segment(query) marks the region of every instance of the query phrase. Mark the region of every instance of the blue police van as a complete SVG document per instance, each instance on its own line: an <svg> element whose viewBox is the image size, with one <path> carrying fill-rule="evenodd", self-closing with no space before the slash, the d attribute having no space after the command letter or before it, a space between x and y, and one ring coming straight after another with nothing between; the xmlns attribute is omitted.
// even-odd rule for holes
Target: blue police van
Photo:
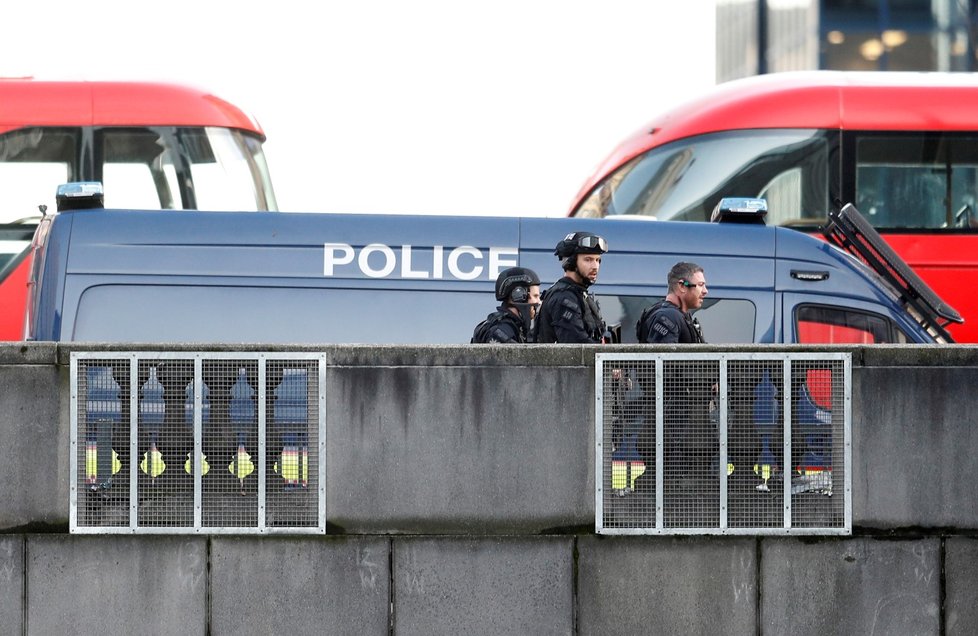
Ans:
<svg viewBox="0 0 978 636"><path fill-rule="evenodd" d="M34 238L30 295L25 330L28 339L43 341L263 343L468 343L475 325L496 307L492 288L499 270L518 265L536 270L545 287L563 275L553 249L561 237L578 230L605 236L609 244L594 291L607 323L620 323L624 342L635 342L634 324L644 308L665 296L667 271L678 261L694 261L705 268L710 294L697 315L709 343L791 343L824 342L926 343L951 341L945 326L962 319L919 280L850 206L832 218L825 234L844 249L791 229L762 225L762 210L743 213L732 222L721 212L713 223L677 223L630 219L520 218L285 213L112 210L100 208L100 196L78 194L43 219Z"/></svg>

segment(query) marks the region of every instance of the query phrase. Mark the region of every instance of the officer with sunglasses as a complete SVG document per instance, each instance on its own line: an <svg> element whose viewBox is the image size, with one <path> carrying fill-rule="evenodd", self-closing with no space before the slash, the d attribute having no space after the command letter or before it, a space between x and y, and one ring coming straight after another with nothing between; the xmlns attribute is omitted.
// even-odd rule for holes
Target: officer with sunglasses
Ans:
<svg viewBox="0 0 978 636"><path fill-rule="evenodd" d="M636 333L639 343L701 343L705 342L699 322L692 316L692 312L701 307L708 292L703 268L692 262L678 262L670 271L667 278L668 293L665 299L645 309L636 325Z"/></svg>
<svg viewBox="0 0 978 636"><path fill-rule="evenodd" d="M596 300L587 290L597 279L602 257L609 249L604 238L589 232L575 232L568 235L557 244L554 253L561 262L564 276L545 292L537 327L536 343L601 343L605 337L606 327Z"/></svg>
<svg viewBox="0 0 978 636"><path fill-rule="evenodd" d="M709 479L717 474L718 438L712 416L715 411L715 399L718 377L702 368L681 365L666 371L663 390L664 418L666 435L664 452L669 474L682 479L693 478ZM678 262L667 275L668 292L665 298L644 311L635 327L638 340L643 343L705 343L699 323L691 313L701 307L708 292L703 268L692 262ZM638 452L648 462L654 462L654 448L649 435L638 442ZM635 488L641 491L651 489L655 479L643 474L636 482ZM654 422L654 414L648 413L648 420Z"/></svg>

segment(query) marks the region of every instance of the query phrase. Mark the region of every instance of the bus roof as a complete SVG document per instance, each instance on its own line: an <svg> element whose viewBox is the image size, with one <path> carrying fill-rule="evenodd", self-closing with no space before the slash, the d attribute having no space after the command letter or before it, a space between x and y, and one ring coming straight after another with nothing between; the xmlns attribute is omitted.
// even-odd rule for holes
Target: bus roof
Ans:
<svg viewBox="0 0 978 636"><path fill-rule="evenodd" d="M254 133L264 139L264 133L256 121L234 105L205 91L185 86L166 83L110 81L49 81L30 78L0 78L0 132L31 126L211 126L240 129Z"/></svg>
<svg viewBox="0 0 978 636"><path fill-rule="evenodd" d="M581 189L574 201L575 206L602 179L623 163L652 148L680 139L711 132L750 129L825 129L919 131L978 131L978 78L972 73L803 71L761 75L724 83L692 100L664 112L619 144Z"/></svg>

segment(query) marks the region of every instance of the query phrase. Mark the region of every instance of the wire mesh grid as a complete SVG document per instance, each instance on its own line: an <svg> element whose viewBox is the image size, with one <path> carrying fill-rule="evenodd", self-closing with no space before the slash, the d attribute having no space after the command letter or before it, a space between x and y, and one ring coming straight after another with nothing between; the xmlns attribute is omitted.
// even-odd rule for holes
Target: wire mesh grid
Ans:
<svg viewBox="0 0 978 636"><path fill-rule="evenodd" d="M717 392L719 379L719 362L711 360L665 360L663 367L663 435L664 447L663 472L664 486L663 495L664 525L668 528L697 528L718 526L720 509L720 466Z"/></svg>
<svg viewBox="0 0 978 636"><path fill-rule="evenodd" d="M820 527L844 523L846 512L845 503L848 499L847 478L850 463L845 460L848 437L845 433L846 419L843 415L846 397L837 379L845 373L840 363L805 361L793 366L790 380L792 419L791 465L792 469L791 486L792 500L791 523L794 528Z"/></svg>
<svg viewBox="0 0 978 636"><path fill-rule="evenodd" d="M124 397L129 394L130 374L130 360L89 359L78 371L72 394L77 413L72 439L74 461L72 473L73 489L76 499L77 526L82 527L129 527L130 492L126 485L130 475L122 472L123 466L129 466L131 453L129 439L130 401Z"/></svg>
<svg viewBox="0 0 978 636"><path fill-rule="evenodd" d="M197 354L192 359L171 354L127 353L115 358L73 353L71 361L72 400L71 407L73 457L71 495L71 532L325 532L325 508L320 473L321 441L325 423L320 401L323 361L312 354L303 358L268 358L263 354Z"/></svg>
<svg viewBox="0 0 978 636"><path fill-rule="evenodd" d="M783 401L785 360L735 360L729 362L727 376L726 413L729 469L728 490L728 525L734 528L783 528L785 507L783 471L785 467Z"/></svg>
<svg viewBox="0 0 978 636"><path fill-rule="evenodd" d="M637 534L658 533L718 533L751 534L780 533L834 534L851 532L849 425L850 354L717 354L596 354L596 475L596 530L601 533Z"/></svg>
<svg viewBox="0 0 978 636"><path fill-rule="evenodd" d="M604 507L607 512L607 522L619 527L636 528L654 526L656 518L656 456L657 438L655 425L656 419L656 373L654 361L624 361L606 368L603 378L603 406L602 419L610 425L604 427L601 446L605 451L603 465L609 469L602 472Z"/></svg>
<svg viewBox="0 0 978 636"><path fill-rule="evenodd" d="M259 364L256 360L225 359L203 361L203 383L201 387L202 487L202 525L208 528L231 527L256 527L258 523L259 494L258 489L258 447L259 441L257 409Z"/></svg>
<svg viewBox="0 0 978 636"><path fill-rule="evenodd" d="M194 487L192 454L194 438L193 421L187 422L184 413L184 391L188 383L192 389L194 365L193 360L170 360L143 358L136 363L137 436L136 459L137 526L141 527L174 528L194 526Z"/></svg>
<svg viewBox="0 0 978 636"><path fill-rule="evenodd" d="M266 462L273 469L265 471L265 490L267 494L266 525L274 527L308 527L317 525L318 462L316 449L319 445L317 420L318 388L318 376L315 362L277 361L269 363L266 378L266 397L265 406L267 423L265 452Z"/></svg>

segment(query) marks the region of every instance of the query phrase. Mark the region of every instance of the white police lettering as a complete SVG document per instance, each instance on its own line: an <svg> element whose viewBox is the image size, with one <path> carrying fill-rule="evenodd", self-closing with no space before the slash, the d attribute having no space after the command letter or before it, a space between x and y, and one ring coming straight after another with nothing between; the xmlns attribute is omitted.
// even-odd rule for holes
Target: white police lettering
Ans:
<svg viewBox="0 0 978 636"><path fill-rule="evenodd" d="M403 245L401 248L401 278L429 278L429 273L425 271L413 271L411 267L412 249L410 245Z"/></svg>
<svg viewBox="0 0 978 636"><path fill-rule="evenodd" d="M372 243L359 250L347 243L325 243L323 275L327 277L340 276L354 276L358 273L371 278L384 278L398 275L404 279L443 279L447 277L462 280L494 280L503 269L518 266L518 249L506 247L490 247L487 251L466 245L448 249L438 244L430 248L402 245L393 247L379 243Z"/></svg>
<svg viewBox="0 0 978 636"><path fill-rule="evenodd" d="M344 265L352 263L354 256L354 251L351 245L340 243L326 243L324 246L324 276L329 277L334 276L334 269L336 265ZM337 256L337 251L341 252L342 256Z"/></svg>
<svg viewBox="0 0 978 636"><path fill-rule="evenodd" d="M474 266L471 271L465 272L459 268L458 261L462 254L470 254L477 260L482 260L482 253L474 247L467 246L463 246L454 249L449 255L448 260L448 268L450 273L453 277L465 280L473 280L479 277L483 270L481 265Z"/></svg>
<svg viewBox="0 0 978 636"><path fill-rule="evenodd" d="M369 277L376 278L381 278L389 276L394 270L396 265L396 258L394 252L389 246L382 244L371 244L364 247L361 251L358 260L358 264L361 271ZM385 260L383 267L380 269L371 269L369 262L369 256L376 252L382 254Z"/></svg>

